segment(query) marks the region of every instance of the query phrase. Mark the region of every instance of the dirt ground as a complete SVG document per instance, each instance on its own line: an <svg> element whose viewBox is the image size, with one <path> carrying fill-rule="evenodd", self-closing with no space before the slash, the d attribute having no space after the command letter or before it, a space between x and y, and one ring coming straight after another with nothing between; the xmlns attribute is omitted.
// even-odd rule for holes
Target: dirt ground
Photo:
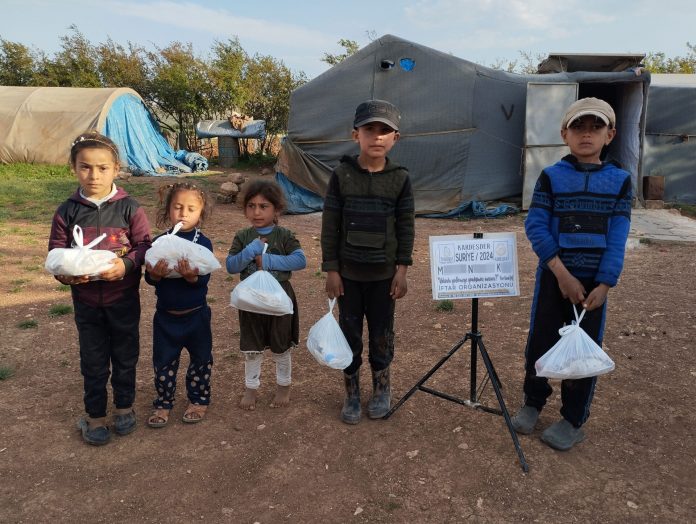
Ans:
<svg viewBox="0 0 696 524"><path fill-rule="evenodd" d="M75 424L83 409L76 329L71 315L49 317L50 306L71 303L69 293L57 290L57 282L42 270L49 226L15 222L5 225L0 240L0 312L0 366L12 366L15 375L0 382L0 522L429 522L686 522L696 514L696 418L692 410L696 380L695 246L689 245L639 244L628 252L622 281L610 294L605 345L617 369L599 379L585 441L568 453L555 452L539 441L539 432L519 438L530 470L524 474L503 418L417 392L390 419L345 426L338 417L342 401L341 372L318 366L304 345L309 327L325 313L324 280L320 272L320 215L282 216L281 223L295 231L308 257L308 268L292 276L300 307L302 341L293 358L292 404L286 409L270 409L275 379L271 359L265 361L257 410L245 413L236 406L243 389L243 367L238 348L239 329L236 311L227 304L234 282L221 270L212 275L209 296L213 314L214 352L213 401L204 422L194 426L180 422L186 402L182 383L187 357L180 368L178 402L167 428L153 430L144 425L153 395L151 360L151 321L154 308L154 289L142 283L141 357L138 366L136 409L140 427L128 437L115 437L108 446L96 448L83 444ZM438 312L431 297L428 236L479 232L513 232L517 233L521 296L480 301L480 330L503 386L503 394L510 412L520 406L523 359L536 260L524 236L522 215L502 219L464 221L417 219L414 265L408 272L409 292L397 305L393 394L396 401L470 329L471 301L456 301L453 312ZM469 349L462 350L432 377L427 385L465 399L469 390ZM235 230L247 224L235 205L218 205L205 231L223 261ZM542 429L558 418L558 386L541 418ZM164 179L131 179L121 185L162 184ZM489 385L481 401L496 408L497 402ZM363 369L362 396L370 392L368 373ZM34 319L39 326L20 330L20 322ZM154 224L153 200L142 199Z"/></svg>

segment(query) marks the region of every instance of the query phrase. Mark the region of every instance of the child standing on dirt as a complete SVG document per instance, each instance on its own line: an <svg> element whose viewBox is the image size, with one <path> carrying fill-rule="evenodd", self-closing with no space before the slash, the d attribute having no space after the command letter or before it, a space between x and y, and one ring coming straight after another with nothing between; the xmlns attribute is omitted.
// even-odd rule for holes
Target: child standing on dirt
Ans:
<svg viewBox="0 0 696 524"><path fill-rule="evenodd" d="M536 376L535 362L560 339L558 329L574 320L573 304L580 304L587 310L581 326L600 347L604 332L607 293L618 281L623 265L625 245L629 234L632 197L631 176L614 162L602 161L600 156L604 147L610 144L616 134L616 117L611 105L597 98L583 98L568 106L561 124L561 135L571 153L555 164L543 170L536 184L525 226L528 239L539 259L525 359L524 404L512 419L516 432L529 435L536 426L540 413L552 391L547 378ZM585 435L581 427L587 420L596 382L596 376L574 380L563 380L561 384L562 403L560 420L548 427L541 435L541 440L554 449L566 451L582 441Z"/></svg>
<svg viewBox="0 0 696 524"><path fill-rule="evenodd" d="M240 348L245 358L245 390L239 406L247 410L255 409L260 380L263 352L269 348L276 367L277 390L270 407L283 407L288 405L290 397L291 373L291 349L299 343L299 316L296 298L290 280L292 271L306 268L306 259L299 242L291 231L278 225L278 217L286 208L285 198L281 187L274 181L258 179L248 183L243 196L244 214L252 226L236 232L226 260L227 271L232 274L239 273L242 281L259 269L269 271L278 281L293 303L293 314L279 316L267 315L239 310L240 336ZM263 252L264 244L268 245L267 252Z"/></svg>
<svg viewBox="0 0 696 524"><path fill-rule="evenodd" d="M198 270L192 267L187 259L183 258L171 270L167 260L161 259L153 266L146 264L145 281L155 287L157 302L153 322L153 351L154 383L157 396L153 402L153 411L147 422L150 427L159 428L166 426L175 401L176 379L182 350L186 346L190 359L186 375L186 385L189 404L182 417L184 423L197 423L203 419L210 401L210 380L213 364L212 349L211 310L207 303L208 283L211 275L200 275ZM213 251L212 243L201 231L201 226L210 214L210 204L205 192L192 183L182 182L161 187L157 223L159 227L171 226L164 234L171 233L173 225L182 222L182 226L175 235ZM173 271L179 273L182 278L166 278Z"/></svg>
<svg viewBox="0 0 696 524"><path fill-rule="evenodd" d="M345 156L331 175L324 203L321 238L323 271L327 272L326 290L329 298L338 298L340 326L353 352L353 361L344 371L345 400L341 412L341 420L348 424L358 424L361 417L359 377L363 347L363 316L367 319L369 335L369 360L372 373L373 393L367 405L368 416L374 419L383 417L390 410L390 366L394 353L394 324L395 300L407 295L406 270L411 263L414 240L414 201L408 171L386 157L399 138L400 112L392 103L382 100L369 100L357 106L353 125L352 138L359 145L360 153L354 157Z"/></svg>
<svg viewBox="0 0 696 524"><path fill-rule="evenodd" d="M144 211L136 201L114 183L120 167L118 149L113 141L97 132L88 132L78 136L73 143L70 152L70 166L80 185L79 189L58 207L53 219L48 248L69 248L74 245L73 229L76 224L82 229L84 245L103 234L108 235L94 249L113 251L117 256L112 262L112 267L95 278L87 276L55 276L62 283L71 286L80 350L80 366L84 381L84 403L87 416L80 418L78 424L85 442L94 445L108 444L112 434L106 422L107 406L107 383L110 373L115 407L113 422L114 433L126 436L136 428L136 420L133 405L135 396L136 366L139 355L139 331L140 309L139 286L144 255L151 243L149 223Z"/></svg>

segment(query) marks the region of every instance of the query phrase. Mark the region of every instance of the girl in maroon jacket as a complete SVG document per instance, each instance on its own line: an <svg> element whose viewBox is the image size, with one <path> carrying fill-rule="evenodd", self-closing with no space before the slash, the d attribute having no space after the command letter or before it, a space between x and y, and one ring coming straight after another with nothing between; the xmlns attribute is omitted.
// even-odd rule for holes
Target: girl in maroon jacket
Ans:
<svg viewBox="0 0 696 524"><path fill-rule="evenodd" d="M106 237L93 248L112 251L118 256L112 262L111 268L95 277L58 275L57 280L71 287L80 347L80 364L84 382L84 402L87 416L80 418L78 426L86 443L96 445L107 444L112 434L106 422L107 406L107 383L111 374L114 408L113 431L119 435L130 434L136 427L134 408L136 366L139 354L139 330L140 310L139 287L144 256L151 243L150 227L143 208L122 189L117 188L113 181L120 171L118 147L107 137L95 132L88 132L76 137L70 152L70 165L80 185L79 189L58 208L53 219L48 249L74 247L73 227L79 225L83 233L84 245L106 232Z"/></svg>

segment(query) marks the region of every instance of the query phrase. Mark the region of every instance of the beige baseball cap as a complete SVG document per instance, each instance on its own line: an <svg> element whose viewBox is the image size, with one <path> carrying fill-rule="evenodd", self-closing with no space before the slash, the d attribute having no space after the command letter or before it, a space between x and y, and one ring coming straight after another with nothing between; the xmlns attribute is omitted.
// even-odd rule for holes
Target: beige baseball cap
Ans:
<svg viewBox="0 0 696 524"><path fill-rule="evenodd" d="M592 115L597 117L613 128L616 126L616 120L615 113L611 106L606 102L600 99L592 97L586 97L578 100L569 106L564 115L561 127L563 129L567 128L571 123L577 119L587 115Z"/></svg>

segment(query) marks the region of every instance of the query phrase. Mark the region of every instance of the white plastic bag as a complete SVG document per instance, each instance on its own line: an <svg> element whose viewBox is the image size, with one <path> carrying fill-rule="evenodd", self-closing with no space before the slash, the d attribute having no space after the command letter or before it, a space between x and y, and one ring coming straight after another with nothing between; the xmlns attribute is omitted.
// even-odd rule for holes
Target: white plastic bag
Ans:
<svg viewBox="0 0 696 524"><path fill-rule="evenodd" d="M574 304L574 311L576 319L573 324L562 327L559 331L561 339L535 363L537 376L559 379L577 379L605 374L615 369L615 364L611 359L579 325L586 311L584 308L579 318Z"/></svg>
<svg viewBox="0 0 696 524"><path fill-rule="evenodd" d="M183 222L178 222L170 233L161 236L155 240L145 255L145 262L153 267L161 260L166 260L171 271L165 278L181 278L180 274L174 270L179 260L186 259L192 269L198 269L198 275L206 275L222 267L211 251L206 247L175 235L182 228Z"/></svg>
<svg viewBox="0 0 696 524"><path fill-rule="evenodd" d="M336 300L335 298L329 300L329 312L313 325L309 332L307 342L307 347L309 351L319 363L334 369L345 369L351 364L353 357L352 351L338 323L332 313Z"/></svg>
<svg viewBox="0 0 696 524"><path fill-rule="evenodd" d="M231 305L241 310L268 315L279 316L293 313L293 302L276 279L267 271L259 269L236 286L231 293ZM264 244L263 253L267 248L267 244Z"/></svg>
<svg viewBox="0 0 696 524"><path fill-rule="evenodd" d="M111 260L117 258L116 254L108 250L97 250L91 249L106 237L105 233L96 238L86 246L83 245L83 231L79 225L75 225L73 229L73 238L77 247L69 248L55 248L49 251L45 264L45 269L53 275L76 276L96 276L112 267Z"/></svg>

